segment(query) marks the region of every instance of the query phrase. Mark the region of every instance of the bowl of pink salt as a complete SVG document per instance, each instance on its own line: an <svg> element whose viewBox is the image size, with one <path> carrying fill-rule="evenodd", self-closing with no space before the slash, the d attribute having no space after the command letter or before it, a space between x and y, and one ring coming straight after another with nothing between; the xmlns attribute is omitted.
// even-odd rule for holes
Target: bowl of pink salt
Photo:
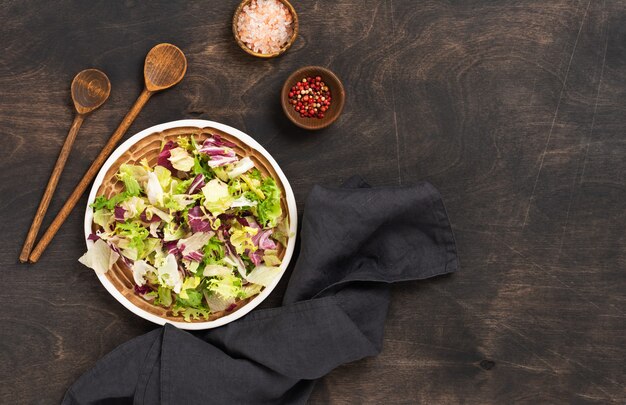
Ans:
<svg viewBox="0 0 626 405"><path fill-rule="evenodd" d="M257 57L270 58L283 54L293 43L297 36L298 30L298 17L292 5L286 0L244 0L239 5L234 14L232 26L234 36L239 46L247 53Z"/></svg>

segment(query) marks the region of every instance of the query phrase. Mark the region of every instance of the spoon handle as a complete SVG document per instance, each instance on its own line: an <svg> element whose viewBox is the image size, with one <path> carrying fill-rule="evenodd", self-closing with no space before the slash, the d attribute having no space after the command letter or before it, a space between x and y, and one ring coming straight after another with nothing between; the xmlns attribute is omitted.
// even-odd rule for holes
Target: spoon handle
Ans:
<svg viewBox="0 0 626 405"><path fill-rule="evenodd" d="M84 119L84 115L78 113L74 119L56 162L39 205L20 254L19 259L22 263L27 261L33 245L54 193L63 170L72 148L74 142Z"/></svg>
<svg viewBox="0 0 626 405"><path fill-rule="evenodd" d="M57 232L69 215L87 188L119 141L123 136L153 93L145 88L135 102L118 127L89 168L82 179L77 186L33 250L29 258L30 263L36 263Z"/></svg>

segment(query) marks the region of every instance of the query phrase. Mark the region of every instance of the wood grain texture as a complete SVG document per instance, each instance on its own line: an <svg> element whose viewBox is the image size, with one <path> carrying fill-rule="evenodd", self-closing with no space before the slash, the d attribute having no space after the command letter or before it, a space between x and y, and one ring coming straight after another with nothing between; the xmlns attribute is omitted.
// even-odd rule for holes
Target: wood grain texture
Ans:
<svg viewBox="0 0 626 405"><path fill-rule="evenodd" d="M0 37L5 52L0 57L0 130L5 144L0 150L0 209L10 217L1 233L0 314L0 403L58 403L66 388L99 358L128 339L155 328L124 309L101 286L93 273L75 261L83 253L82 209L74 210L37 265L18 265L16 258L73 114L67 87L74 72L93 65L107 73L112 83L111 99L83 126L49 212L56 213L142 88L141 69L146 52L158 42L173 42L186 52L189 65L184 81L166 94L155 95L125 136L152 125L175 119L200 117L220 121L251 134L276 158L292 184L300 210L313 183L336 184L358 172L374 184L404 184L429 179L443 194L457 239L463 270L447 278L395 286L382 355L340 367L319 382L311 398L311 404L394 403L626 403L626 236L626 140L626 4L622 1L557 0L383 1L293 1L301 23L298 38L285 55L264 61L241 52L232 38L231 16L239 1L202 2L43 2L5 1L0 9ZM340 119L327 129L313 133L298 129L283 116L278 98L283 81L293 70L305 65L323 65L337 73L346 88L346 106ZM262 306L279 305L285 286L285 279Z"/></svg>

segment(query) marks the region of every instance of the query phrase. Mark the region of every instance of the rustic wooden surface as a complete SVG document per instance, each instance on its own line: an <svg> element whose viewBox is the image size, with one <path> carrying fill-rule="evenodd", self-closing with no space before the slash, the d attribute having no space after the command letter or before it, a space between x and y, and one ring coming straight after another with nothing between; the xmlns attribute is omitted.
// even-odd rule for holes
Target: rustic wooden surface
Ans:
<svg viewBox="0 0 626 405"><path fill-rule="evenodd" d="M0 247L0 403L58 403L67 387L98 359L124 341L156 327L128 312L103 289L93 273L75 261L83 251L82 222L84 198L36 265L18 264L17 256L73 115L69 90L72 77L86 67L104 70L113 83L110 101L85 121L44 224L51 220L141 90L143 57L158 42L171 42L184 49L190 65L183 83L153 98L125 136L168 120L200 117L223 122L250 133L274 155L292 183L300 210L313 183L336 184L358 172L374 184L405 184L424 179L433 182L443 193L457 239L463 271L449 277L395 287L382 355L336 369L316 386L310 403L626 403L626 117L626 2L605 0L335 1L293 1L300 17L300 36L290 51L275 60L256 60L239 49L231 36L231 18L238 1L187 2L5 0L0 10L0 141L0 211L3 215ZM283 81L294 69L309 64L328 66L344 81L348 99L341 119L324 132L310 133L295 127L283 116L278 96ZM279 304L285 282L263 306Z"/></svg>

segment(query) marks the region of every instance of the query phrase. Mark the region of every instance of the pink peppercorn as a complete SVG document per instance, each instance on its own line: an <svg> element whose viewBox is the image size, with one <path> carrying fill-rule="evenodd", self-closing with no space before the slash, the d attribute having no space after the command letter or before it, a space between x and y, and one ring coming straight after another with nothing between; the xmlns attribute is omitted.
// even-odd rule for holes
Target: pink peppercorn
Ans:
<svg viewBox="0 0 626 405"><path fill-rule="evenodd" d="M330 107L332 98L330 90L319 75L315 77L304 77L291 87L291 91L288 93L289 101L294 106L294 110L299 113L301 117L324 119L324 114Z"/></svg>

